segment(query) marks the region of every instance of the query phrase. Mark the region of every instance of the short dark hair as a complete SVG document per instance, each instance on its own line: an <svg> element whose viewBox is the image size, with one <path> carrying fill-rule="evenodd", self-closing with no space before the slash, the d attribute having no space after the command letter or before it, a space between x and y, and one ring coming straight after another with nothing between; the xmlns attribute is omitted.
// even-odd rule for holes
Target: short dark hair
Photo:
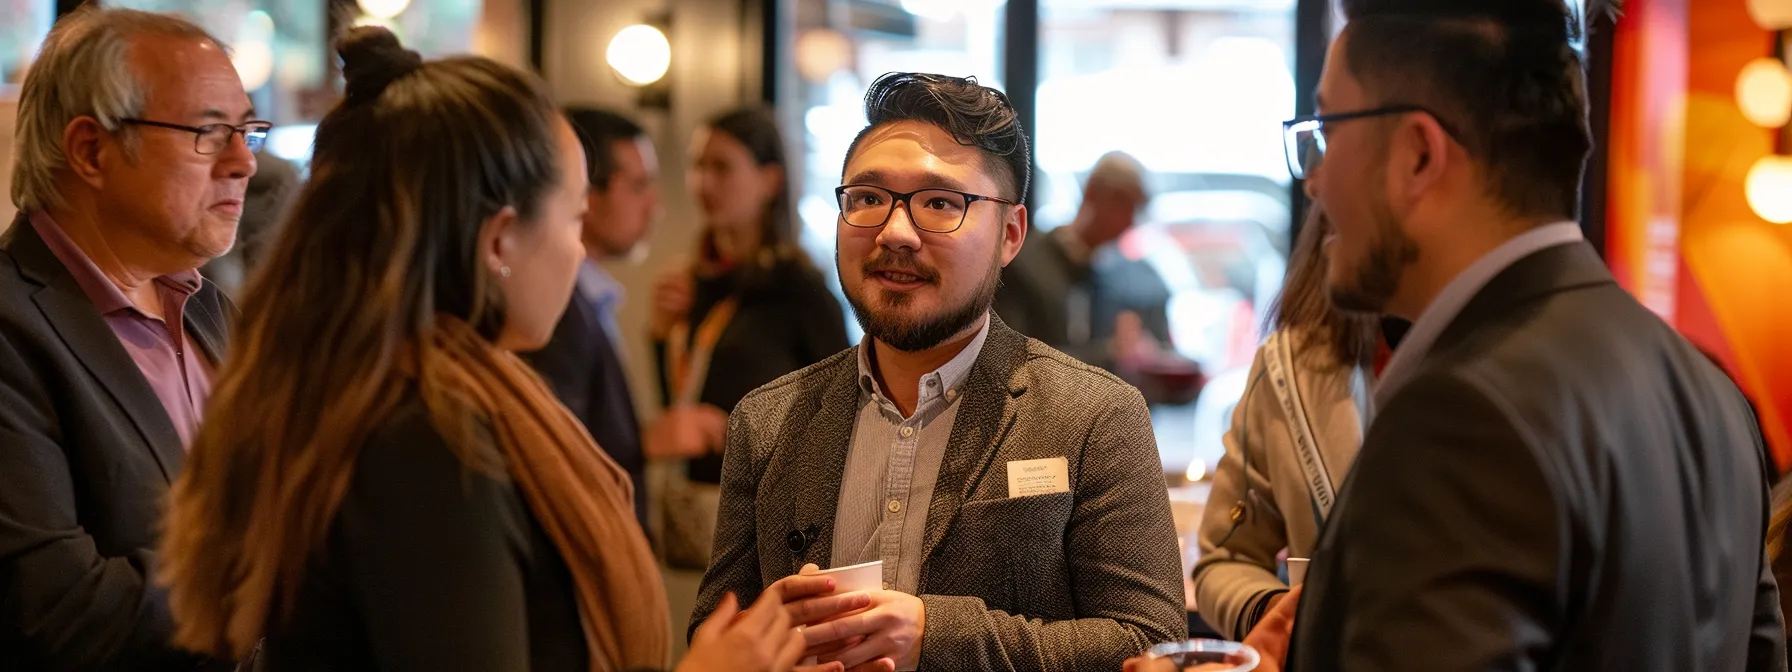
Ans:
<svg viewBox="0 0 1792 672"><path fill-rule="evenodd" d="M1488 170L1489 194L1519 217L1574 217L1578 210L1580 181L1591 143L1582 59L1573 46L1580 36L1579 18L1563 0L1341 0L1347 23L1343 36L1350 72L1380 104L1419 105L1442 117L1453 136Z"/></svg>
<svg viewBox="0 0 1792 672"><path fill-rule="evenodd" d="M617 142L628 142L644 137L645 133L641 126L623 116L606 110L586 108L568 108L564 113L580 140L585 156L590 187L599 193L607 191L612 177L618 168L613 146Z"/></svg>
<svg viewBox="0 0 1792 672"><path fill-rule="evenodd" d="M865 136L881 125L903 121L919 121L939 127L961 144L978 148L988 168L1005 191L1001 196L1017 202L1024 202L1030 181L1030 156L1026 134L1012 105L1001 91L978 84L974 77L963 78L923 73L887 73L872 83L865 97L865 110L868 124L852 142L847 153L848 162Z"/></svg>

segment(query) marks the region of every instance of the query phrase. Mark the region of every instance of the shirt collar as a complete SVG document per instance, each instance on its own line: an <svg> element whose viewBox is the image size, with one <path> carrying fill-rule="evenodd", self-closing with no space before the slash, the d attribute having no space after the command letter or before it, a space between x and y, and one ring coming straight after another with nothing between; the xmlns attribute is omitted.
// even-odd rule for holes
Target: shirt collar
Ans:
<svg viewBox="0 0 1792 672"><path fill-rule="evenodd" d="M1584 240L1579 223L1564 221L1538 227L1512 238L1484 255L1455 277L1422 312L1394 352L1376 385L1373 402L1373 408L1384 408L1393 394L1415 374L1418 366L1449 324L1454 321L1464 307L1496 276L1519 261L1541 250Z"/></svg>
<svg viewBox="0 0 1792 672"><path fill-rule="evenodd" d="M942 398L949 402L955 401L962 385L980 354L989 332L990 316L986 313L977 332L963 350L939 368L921 377L919 381L917 409L927 404L931 399ZM873 338L866 334L858 348L859 379L862 390L878 397L885 397L872 372L869 356Z"/></svg>
<svg viewBox="0 0 1792 672"><path fill-rule="evenodd" d="M579 266L577 285L580 295L587 301L593 303L619 303L624 293L624 287L598 262L587 259ZM617 306L611 306L613 310Z"/></svg>
<svg viewBox="0 0 1792 672"><path fill-rule="evenodd" d="M136 308L111 279L106 276L91 259L48 214L40 211L31 214L29 220L35 231L58 260L68 271L100 314L107 315L122 310ZM155 281L159 286L188 297L198 292L203 280L195 269L157 277Z"/></svg>

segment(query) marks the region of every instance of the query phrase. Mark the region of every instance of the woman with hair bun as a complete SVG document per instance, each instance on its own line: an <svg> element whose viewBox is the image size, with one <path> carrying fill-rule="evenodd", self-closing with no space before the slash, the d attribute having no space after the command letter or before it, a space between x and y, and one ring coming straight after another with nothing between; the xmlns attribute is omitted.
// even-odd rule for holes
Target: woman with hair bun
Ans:
<svg viewBox="0 0 1792 672"><path fill-rule="evenodd" d="M259 664L271 670L632 670L664 668L669 659L669 614L655 560L633 514L629 479L515 353L543 346L568 302L583 251L579 235L586 194L584 158L575 134L535 77L481 57L424 62L382 28L357 28L340 42L347 96L319 125L312 172L266 262L249 282L236 344L214 391L212 420L202 428L174 494L161 556L180 646L239 660L260 647ZM804 646L781 606L785 596L773 596L742 612L734 605L702 626L681 669L787 670ZM829 591L824 581L791 591Z"/></svg>

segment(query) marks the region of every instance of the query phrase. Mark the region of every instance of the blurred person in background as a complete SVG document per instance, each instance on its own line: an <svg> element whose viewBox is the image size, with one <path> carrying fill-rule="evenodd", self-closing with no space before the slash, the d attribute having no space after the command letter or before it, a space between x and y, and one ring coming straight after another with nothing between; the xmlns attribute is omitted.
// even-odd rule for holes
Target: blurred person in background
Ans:
<svg viewBox="0 0 1792 672"><path fill-rule="evenodd" d="M20 91L11 195L21 214L0 241L0 488L0 666L9 670L196 670L213 664L175 648L165 592L151 582L163 559L154 549L162 503L187 459L186 449L208 409L213 371L223 356L235 307L195 269L230 248L268 124L259 120L223 45L189 21L166 15L89 7L66 17L53 28Z"/></svg>
<svg viewBox="0 0 1792 672"><path fill-rule="evenodd" d="M1278 554L1286 549L1290 557L1306 559L1354 459L1368 418L1374 361L1381 335L1376 317L1341 310L1330 302L1324 244L1332 229L1316 203L1296 242L1283 291L1271 310L1272 333L1252 362L1247 387L1224 438L1226 452L1217 467L1199 533L1200 558L1192 573L1199 610L1208 624L1230 639L1242 640L1289 588L1278 576Z"/></svg>
<svg viewBox="0 0 1792 672"><path fill-rule="evenodd" d="M1150 267L1138 261L1112 269L1132 277L1099 277L1093 265L1097 253L1133 228L1150 201L1143 165L1122 151L1102 155L1085 180L1082 201L1074 220L1049 232L1032 234L1017 258L1003 272L994 310L1013 328L1081 360L1114 371L1157 351L1152 345L1169 341L1168 307L1163 304L1138 309L1122 306L1119 294L1141 292L1154 280L1167 302L1168 291Z"/></svg>
<svg viewBox="0 0 1792 672"><path fill-rule="evenodd" d="M1647 671L1785 670L1785 635L1763 547L1768 501L1760 437L1745 398L1727 376L1617 282L1574 220L1591 140L1578 19L1565 0L1344 0L1344 30L1332 44L1320 81L1316 116L1290 121L1290 150L1308 194L1323 204L1337 234L1327 246L1331 298L1345 309L1389 314L1413 321L1373 391L1374 416L1349 477L1316 545L1301 598L1284 598L1270 614L1297 608L1288 660L1300 672L1346 670L1595 669Z"/></svg>
<svg viewBox="0 0 1792 672"><path fill-rule="evenodd" d="M229 296L237 299L245 282L266 253L265 249L277 234L277 228L302 180L297 166L292 162L264 151L257 152L257 171L249 181L234 244L229 252L208 262L200 270L205 277L215 283Z"/></svg>
<svg viewBox="0 0 1792 672"><path fill-rule="evenodd" d="M265 267L250 281L239 347L221 371L214 419L204 425L173 497L161 551L180 646L222 657L245 657L266 637L258 659L267 669L348 670L612 671L662 669L670 655L667 608L655 560L634 516L628 479L515 353L545 345L569 302L583 258L582 219L589 204L585 162L579 140L534 76L477 56L424 62L382 27L351 29L340 45L347 95L319 124L312 175ZM790 667L804 646L778 594L741 613L732 599L702 631L679 670L778 670ZM829 590L820 582L786 584L793 594Z"/></svg>
<svg viewBox="0 0 1792 672"><path fill-rule="evenodd" d="M696 131L687 181L704 220L694 263L667 274L656 286L650 319L665 412L657 423L668 428L667 440L648 443L654 457L688 459L688 481L673 485L666 495L665 543L668 560L676 567L700 569L709 561L719 494L727 416L748 392L846 348L844 311L814 264L797 245L798 227L790 196L784 144L773 115L765 109L747 108L721 114Z"/></svg>
<svg viewBox="0 0 1792 672"><path fill-rule="evenodd" d="M624 297L624 288L604 269L603 262L631 259L641 249L659 210L658 164L653 145L639 125L611 111L576 108L565 113L581 139L590 186L581 234L586 257L579 265L576 289L548 345L523 357L538 371L606 453L628 473L634 486L634 510L643 530L649 529L642 434L624 363L623 340L615 315ZM666 421L660 431L690 431L690 427Z"/></svg>
<svg viewBox="0 0 1792 672"><path fill-rule="evenodd" d="M1138 392L1115 377L1009 329L991 310L1002 267L1013 260L1025 241L1029 168L1026 135L1005 95L968 78L894 72L873 82L866 96L867 127L851 142L838 195L837 272L865 336L861 344L749 395L730 418L721 516L713 561L699 591L695 619L706 617L731 593L748 598L819 569L881 562L881 588L868 591L871 609L839 618L828 605L800 598L789 603L817 660L870 670L1034 670L1112 672L1129 656L1155 643L1185 637L1179 561L1167 492L1146 405Z"/></svg>

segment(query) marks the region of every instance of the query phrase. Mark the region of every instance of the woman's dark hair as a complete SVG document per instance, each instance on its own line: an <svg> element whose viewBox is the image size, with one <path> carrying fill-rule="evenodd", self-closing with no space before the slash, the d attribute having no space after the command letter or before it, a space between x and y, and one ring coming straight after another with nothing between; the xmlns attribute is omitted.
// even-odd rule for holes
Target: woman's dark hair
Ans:
<svg viewBox="0 0 1792 672"><path fill-rule="evenodd" d="M868 124L852 142L847 153L848 162L868 132L883 125L903 121L919 121L941 128L962 145L979 148L987 168L1005 191L997 196L1020 203L1025 201L1030 179L1030 161L1027 137L1016 112L1005 95L998 90L978 84L975 79L920 73L887 73L872 83L866 95L865 110Z"/></svg>
<svg viewBox="0 0 1792 672"><path fill-rule="evenodd" d="M557 109L537 77L487 59L472 56L425 63L383 28L353 28L338 44L346 78L346 97L318 125L311 180L300 190L268 258L249 280L230 358L223 365L207 417L174 492L161 554L180 646L226 658L242 657L291 608L307 563L314 560L350 482L361 444L412 388L424 398L433 422L465 464L488 471L503 468L478 418L426 363L443 359L430 353L438 315L451 315L493 339L504 322L504 304L477 250L484 221L506 208L514 208L526 227L559 179Z"/></svg>
<svg viewBox="0 0 1792 672"><path fill-rule="evenodd" d="M760 238L760 253L754 258L742 260L750 275L757 276L776 263L798 262L808 264L807 257L797 245L799 229L791 195L790 170L782 134L772 111L757 107L746 107L723 113L704 124L710 131L723 133L744 145L758 168L776 166L784 171L785 182L774 197L763 217L763 228ZM706 234L700 241L702 256L711 258L714 254L712 239Z"/></svg>
<svg viewBox="0 0 1792 672"><path fill-rule="evenodd" d="M1331 301L1328 280L1329 265L1322 245L1332 226L1317 203L1309 208L1307 220L1296 240L1282 291L1268 311L1270 327L1298 339L1294 344L1301 356L1326 353L1333 364L1348 366L1368 365L1373 359L1379 334L1379 319L1376 315L1343 311ZM1321 360L1309 360L1308 364L1319 364Z"/></svg>

